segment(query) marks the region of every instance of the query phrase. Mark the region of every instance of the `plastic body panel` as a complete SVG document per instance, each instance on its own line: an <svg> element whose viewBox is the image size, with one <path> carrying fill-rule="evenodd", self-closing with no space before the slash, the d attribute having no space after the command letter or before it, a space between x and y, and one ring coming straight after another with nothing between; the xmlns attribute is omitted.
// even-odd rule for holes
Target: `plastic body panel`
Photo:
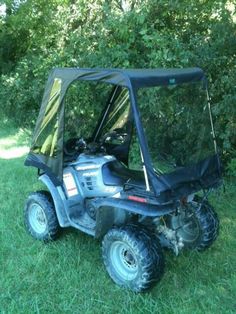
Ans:
<svg viewBox="0 0 236 314"><path fill-rule="evenodd" d="M125 199L120 195L124 195L123 186L112 186L104 184L102 168L106 163L116 160L115 157L107 155L93 155L81 154L76 161L68 164L64 169L63 174L64 178L69 178L69 181L64 180L63 186L55 186L49 176L44 174L38 178L46 185L53 199L58 220L61 227L73 227L96 237L100 237L115 224L118 225L127 222L132 215L142 215L152 217L158 217L172 212L175 208L176 204L172 203L160 204L140 203ZM88 213L87 203L89 200L89 207L93 207L96 213L96 217L92 218Z"/></svg>
<svg viewBox="0 0 236 314"><path fill-rule="evenodd" d="M102 170L103 165L111 161L116 160L116 158L112 156L106 155L95 155L81 154L74 163L70 163L67 167L64 168L63 175L69 172L73 174L76 184L78 188L78 192L84 200L86 198L102 197L106 197L111 196L120 192L123 188L123 186L119 186L115 185L114 186L108 185L110 186L104 184Z"/></svg>
<svg viewBox="0 0 236 314"><path fill-rule="evenodd" d="M53 199L54 204L58 220L61 227L65 227L70 226L70 224L68 218L67 213L65 209L65 202L66 200L65 195L61 187L55 187L55 186L49 176L45 174L41 175L39 178L40 182L41 181L45 184L49 191Z"/></svg>

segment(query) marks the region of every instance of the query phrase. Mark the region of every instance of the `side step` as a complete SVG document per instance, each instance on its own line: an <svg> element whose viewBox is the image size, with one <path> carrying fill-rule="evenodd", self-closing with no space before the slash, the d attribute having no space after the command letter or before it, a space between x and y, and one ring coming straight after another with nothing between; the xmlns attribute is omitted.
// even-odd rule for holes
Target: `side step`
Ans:
<svg viewBox="0 0 236 314"><path fill-rule="evenodd" d="M93 236L95 235L95 233L96 221L90 217L86 211L85 210L84 206L81 205L81 203L71 201L67 203L67 208L68 218L70 226L74 227L75 228Z"/></svg>

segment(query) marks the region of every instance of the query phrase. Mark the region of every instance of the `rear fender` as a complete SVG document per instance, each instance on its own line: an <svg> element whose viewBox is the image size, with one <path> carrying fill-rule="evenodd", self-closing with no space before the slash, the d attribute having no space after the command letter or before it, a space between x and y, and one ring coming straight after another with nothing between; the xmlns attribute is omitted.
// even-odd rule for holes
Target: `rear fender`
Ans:
<svg viewBox="0 0 236 314"><path fill-rule="evenodd" d="M160 217L164 215L168 214L174 211L176 207L176 203L168 203L160 205L145 204L131 201L123 199L111 198L101 198L94 201L93 204L94 208L96 208L96 226L95 237L98 238L102 237L113 225L118 225L127 221L133 215L139 215L149 217Z"/></svg>
<svg viewBox="0 0 236 314"><path fill-rule="evenodd" d="M55 186L49 176L45 174L44 174L40 176L39 179L47 188L51 195L54 203L55 209L59 223L61 227L65 227L70 226L70 225L67 214L66 215L65 207L63 201L65 201L66 198L62 188L61 186Z"/></svg>

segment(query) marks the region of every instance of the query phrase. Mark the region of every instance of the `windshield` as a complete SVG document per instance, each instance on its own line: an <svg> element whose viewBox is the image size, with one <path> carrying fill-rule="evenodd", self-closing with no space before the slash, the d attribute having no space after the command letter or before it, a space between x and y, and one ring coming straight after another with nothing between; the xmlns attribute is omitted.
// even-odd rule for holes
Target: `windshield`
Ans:
<svg viewBox="0 0 236 314"><path fill-rule="evenodd" d="M104 136L107 133L117 130L125 132L127 132L127 126L129 117L130 109L129 93L127 88L119 88L119 93L118 91L117 95L112 102L112 106L109 109L102 124L101 125L101 132L100 137ZM116 89L114 93L116 96Z"/></svg>
<svg viewBox="0 0 236 314"><path fill-rule="evenodd" d="M91 138L98 120L102 113L106 105L107 99L108 99L113 87L111 84L107 84L99 82L81 81L75 81L68 89L64 99L65 105L65 119L64 141L68 140L70 138L74 137L79 138L83 138L87 140Z"/></svg>
<svg viewBox="0 0 236 314"><path fill-rule="evenodd" d="M138 89L138 102L140 114L150 153L153 167L160 173L168 173L179 167L184 167L198 162L209 156L214 154L214 147L211 129L211 125L207 103L206 90L203 88L201 83L195 83L193 84L186 84L163 87L144 88Z"/></svg>

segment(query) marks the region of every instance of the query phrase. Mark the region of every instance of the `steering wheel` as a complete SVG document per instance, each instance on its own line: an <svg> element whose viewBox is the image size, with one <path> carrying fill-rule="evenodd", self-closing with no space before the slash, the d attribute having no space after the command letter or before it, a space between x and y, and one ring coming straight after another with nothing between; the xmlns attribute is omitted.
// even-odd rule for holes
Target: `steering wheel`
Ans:
<svg viewBox="0 0 236 314"><path fill-rule="evenodd" d="M102 145L110 144L111 145L120 145L124 143L125 142L128 135L122 128L118 128L113 130L112 131L107 133L102 137L101 141Z"/></svg>
<svg viewBox="0 0 236 314"><path fill-rule="evenodd" d="M79 153L83 151L86 147L86 143L82 137L81 139L75 138L71 138L65 142L63 148L65 155L69 156L73 156L77 153Z"/></svg>

